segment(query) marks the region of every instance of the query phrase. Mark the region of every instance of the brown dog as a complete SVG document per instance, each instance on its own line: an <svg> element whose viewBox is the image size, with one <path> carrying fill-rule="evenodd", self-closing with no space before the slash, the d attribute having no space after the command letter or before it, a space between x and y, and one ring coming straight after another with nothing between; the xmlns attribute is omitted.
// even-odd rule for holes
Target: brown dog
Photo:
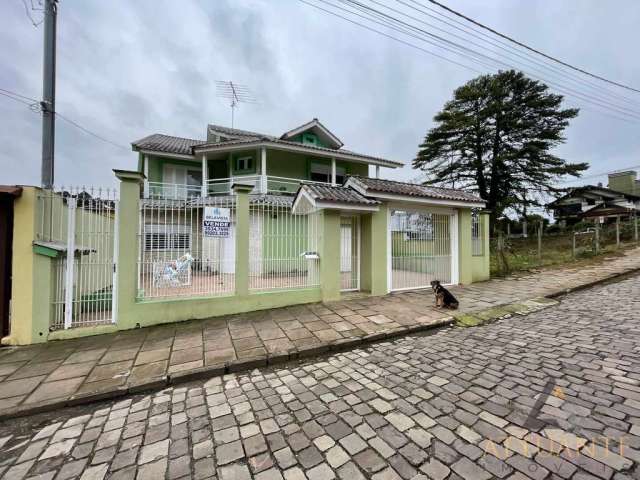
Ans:
<svg viewBox="0 0 640 480"><path fill-rule="evenodd" d="M434 292L436 300L435 306L438 308L457 309L459 305L459 303L455 297L446 288L442 286L438 280L435 280L430 283Z"/></svg>

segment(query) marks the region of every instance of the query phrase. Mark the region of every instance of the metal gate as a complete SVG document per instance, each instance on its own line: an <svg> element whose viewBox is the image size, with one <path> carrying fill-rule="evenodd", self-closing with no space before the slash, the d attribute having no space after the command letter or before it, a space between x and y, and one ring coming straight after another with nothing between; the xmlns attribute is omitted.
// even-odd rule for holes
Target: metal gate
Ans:
<svg viewBox="0 0 640 480"><path fill-rule="evenodd" d="M359 217L355 216L341 216L340 233L340 246L341 252L340 257L341 291L350 291L359 290L360 286L360 263L359 259L360 251L360 226Z"/></svg>
<svg viewBox="0 0 640 480"><path fill-rule="evenodd" d="M423 210L410 211L406 210L392 210L390 221L390 243L391 251L390 280L391 290L398 290L422 288L429 287L432 280L438 280L443 284L452 284L452 243L451 239L452 223L452 215Z"/></svg>
<svg viewBox="0 0 640 480"><path fill-rule="evenodd" d="M54 265L55 269L53 307L51 330L55 330L112 323L116 323L116 275L115 268L118 251L118 221L117 217L118 195L114 190L74 188L56 192L50 191L43 192L41 205L42 213L38 236L45 240L45 245L59 252Z"/></svg>

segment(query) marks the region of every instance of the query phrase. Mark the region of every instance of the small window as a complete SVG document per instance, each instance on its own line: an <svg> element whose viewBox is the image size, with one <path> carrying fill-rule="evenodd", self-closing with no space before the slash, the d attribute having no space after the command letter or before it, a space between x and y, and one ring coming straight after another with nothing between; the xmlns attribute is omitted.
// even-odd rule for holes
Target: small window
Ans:
<svg viewBox="0 0 640 480"><path fill-rule="evenodd" d="M473 210L471 215L472 243L472 256L483 256L484 254L483 223L481 219L480 214L477 210Z"/></svg>
<svg viewBox="0 0 640 480"><path fill-rule="evenodd" d="M249 156L245 157L240 157L235 159L235 171L238 172L248 171L253 170L253 158Z"/></svg>
<svg viewBox="0 0 640 480"><path fill-rule="evenodd" d="M154 228L152 227L145 231L144 238L144 247L145 251L187 250L191 249L191 234L188 226L180 225L159 225Z"/></svg>
<svg viewBox="0 0 640 480"><path fill-rule="evenodd" d="M316 135L311 133L303 133L302 138L302 142L303 144L318 145L318 139Z"/></svg>

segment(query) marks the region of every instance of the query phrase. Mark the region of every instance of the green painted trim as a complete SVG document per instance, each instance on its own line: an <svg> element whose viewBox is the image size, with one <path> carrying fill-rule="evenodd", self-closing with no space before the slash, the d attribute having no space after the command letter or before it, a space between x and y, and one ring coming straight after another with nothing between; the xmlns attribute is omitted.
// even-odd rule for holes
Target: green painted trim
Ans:
<svg viewBox="0 0 640 480"><path fill-rule="evenodd" d="M37 254L52 258L56 258L61 255L61 252L57 250L44 246L35 244L37 245L33 245L33 252Z"/></svg>

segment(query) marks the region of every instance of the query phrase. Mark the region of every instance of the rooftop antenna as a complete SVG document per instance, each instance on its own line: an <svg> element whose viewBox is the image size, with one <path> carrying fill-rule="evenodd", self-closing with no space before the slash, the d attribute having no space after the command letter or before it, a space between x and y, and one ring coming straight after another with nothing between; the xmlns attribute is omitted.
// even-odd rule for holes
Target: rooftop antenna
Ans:
<svg viewBox="0 0 640 480"><path fill-rule="evenodd" d="M229 100L231 109L231 127L234 128L234 120L235 108L239 107L239 103L245 103L256 104L258 102L249 88L245 85L238 84L231 81L216 81L216 92L217 97Z"/></svg>

